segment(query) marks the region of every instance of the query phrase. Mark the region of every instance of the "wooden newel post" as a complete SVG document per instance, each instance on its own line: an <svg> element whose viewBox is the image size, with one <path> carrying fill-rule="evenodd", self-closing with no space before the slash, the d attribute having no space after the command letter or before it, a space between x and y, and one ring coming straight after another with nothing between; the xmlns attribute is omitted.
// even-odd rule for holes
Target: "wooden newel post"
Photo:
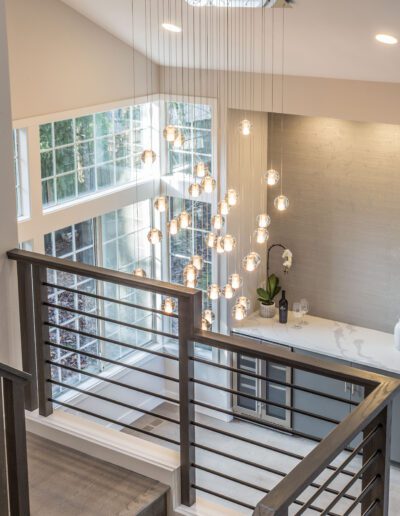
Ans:
<svg viewBox="0 0 400 516"><path fill-rule="evenodd" d="M51 384L47 380L51 379L51 368L48 362L51 358L50 351L50 347L44 343L49 341L49 330L47 325L44 323L48 321L48 309L42 303L47 300L47 290L43 283L47 281L47 269L39 265L33 265L33 291L34 303L35 325L35 336L37 363L37 375L39 408L39 414L46 417L52 414L53 410L53 405L49 398L51 398L52 392Z"/></svg>
<svg viewBox="0 0 400 516"><path fill-rule="evenodd" d="M195 440L195 431L194 427L191 423L195 418L195 413L194 404L191 402L194 398L194 384L191 380L194 376L194 362L188 358L194 355L194 346L193 337L195 330L201 328L202 299L202 295L199 290L189 298L179 298L179 382L180 416L180 453L181 475L181 504L191 507L196 501L196 493L194 488L192 487L195 483L195 469L191 466L195 461L195 449L192 444Z"/></svg>

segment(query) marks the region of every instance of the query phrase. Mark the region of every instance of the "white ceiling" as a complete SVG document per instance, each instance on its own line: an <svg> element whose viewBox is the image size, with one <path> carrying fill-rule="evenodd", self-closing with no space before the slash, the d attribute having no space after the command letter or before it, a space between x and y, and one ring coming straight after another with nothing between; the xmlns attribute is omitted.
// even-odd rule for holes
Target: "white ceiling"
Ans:
<svg viewBox="0 0 400 516"><path fill-rule="evenodd" d="M274 26L274 69L276 74L281 72L282 9L231 9L206 7L198 8L189 7L185 0L62 0L67 4L126 43L132 44L132 1L134 13L134 46L160 64L207 68L249 71L272 71L272 26ZM285 74L294 75L391 82L400 82L400 45L388 46L376 42L373 36L377 33L388 33L400 38L400 0L298 0L293 8L285 10ZM184 28L182 34L172 34L159 27L163 21L174 22Z"/></svg>

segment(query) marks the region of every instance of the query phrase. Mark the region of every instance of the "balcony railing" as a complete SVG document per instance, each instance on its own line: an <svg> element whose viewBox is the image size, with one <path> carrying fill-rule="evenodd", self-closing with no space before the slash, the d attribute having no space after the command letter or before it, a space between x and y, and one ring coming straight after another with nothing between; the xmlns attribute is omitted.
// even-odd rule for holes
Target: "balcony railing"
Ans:
<svg viewBox="0 0 400 516"><path fill-rule="evenodd" d="M201 330L201 292L171 284L19 250L8 252L9 258L17 261L20 294L24 293L21 304L22 346L24 368L36 378L26 396L26 405L29 410L39 407L40 415L48 417L56 406L106 424L180 449L182 505L193 506L198 490L226 501L257 515L278 515L318 513L326 515L349 514L388 514L388 503L391 402L400 387L400 383L394 379L300 355L269 345ZM331 392L323 392L296 380L296 374L291 381L246 369L235 359L239 356L250 357L337 382L350 382L364 389L364 399L357 403ZM324 437L291 428L234 411L232 399L236 397L261 405L271 411L286 411L294 418L299 417L322 423L328 428ZM311 402L297 404L295 394L284 404L265 391L265 396L258 396L235 387L234 374L306 395ZM319 398L328 403L344 404L343 416L322 414L312 400ZM154 416L168 426L166 433L138 423L137 414ZM165 313L160 306L163 295L176 300L174 313ZM207 355L197 352L205 347L216 351ZM169 411L162 410L162 404L168 405Z"/></svg>
<svg viewBox="0 0 400 516"><path fill-rule="evenodd" d="M29 516L29 497L26 440L24 404L24 389L30 379L29 375L0 363L0 514L6 516Z"/></svg>

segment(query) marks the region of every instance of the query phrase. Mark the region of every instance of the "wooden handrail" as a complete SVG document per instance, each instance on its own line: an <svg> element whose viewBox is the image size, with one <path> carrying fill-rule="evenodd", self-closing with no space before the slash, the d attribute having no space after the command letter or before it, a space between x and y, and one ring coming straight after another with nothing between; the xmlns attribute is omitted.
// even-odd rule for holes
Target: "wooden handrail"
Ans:
<svg viewBox="0 0 400 516"><path fill-rule="evenodd" d="M5 378L12 381L25 382L29 381L31 377L31 375L23 371L19 370L16 369L12 367L2 363L0 363L0 378Z"/></svg>

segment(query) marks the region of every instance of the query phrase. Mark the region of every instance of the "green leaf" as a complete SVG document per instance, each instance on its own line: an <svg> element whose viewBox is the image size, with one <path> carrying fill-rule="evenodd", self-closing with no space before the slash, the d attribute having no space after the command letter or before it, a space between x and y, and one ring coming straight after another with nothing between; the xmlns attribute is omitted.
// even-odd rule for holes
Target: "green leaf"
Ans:
<svg viewBox="0 0 400 516"><path fill-rule="evenodd" d="M257 288L257 296L258 294L259 298L266 299L268 298L268 294L266 290L262 288Z"/></svg>

